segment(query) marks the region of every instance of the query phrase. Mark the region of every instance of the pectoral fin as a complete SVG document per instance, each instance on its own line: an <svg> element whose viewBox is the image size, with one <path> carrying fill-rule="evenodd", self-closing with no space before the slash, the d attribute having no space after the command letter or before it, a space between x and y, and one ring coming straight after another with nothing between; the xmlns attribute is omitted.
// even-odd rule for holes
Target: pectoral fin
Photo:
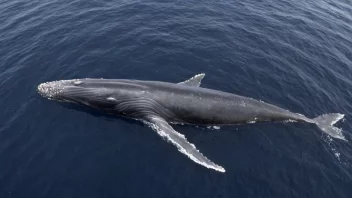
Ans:
<svg viewBox="0 0 352 198"><path fill-rule="evenodd" d="M163 118L155 116L153 116L148 118L149 123L150 122L151 126L157 133L168 141L175 145L178 149L179 151L187 156L192 160L197 163L208 168L213 169L220 172L225 172L225 169L206 158L203 154L198 151L194 145L188 142L184 135L181 134L174 130Z"/></svg>
<svg viewBox="0 0 352 198"><path fill-rule="evenodd" d="M193 77L183 82L177 83L180 84L186 85L189 86L194 86L199 87L201 83L201 80L204 78L205 74L203 73L196 75Z"/></svg>

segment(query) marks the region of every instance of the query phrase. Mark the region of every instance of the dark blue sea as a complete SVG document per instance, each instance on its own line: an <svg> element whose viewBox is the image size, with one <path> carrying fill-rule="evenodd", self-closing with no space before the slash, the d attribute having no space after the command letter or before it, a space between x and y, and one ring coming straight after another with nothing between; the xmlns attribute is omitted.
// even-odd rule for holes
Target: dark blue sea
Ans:
<svg viewBox="0 0 352 198"><path fill-rule="evenodd" d="M173 198L196 197L203 198L266 197L270 198L297 197L352 198L352 2L348 0L243 0L222 0L218 1L204 0L165 1L145 0L1 0L0 5L0 198L44 198L148 197ZM267 102L312 118L325 113L345 113L345 118L336 124L342 130L347 141L330 138L314 125L298 123L266 123L222 127L217 130L212 128L174 125L176 130L185 135L204 155L226 169L225 174L198 165L179 152L173 145L163 140L149 127L138 121L110 117L98 112L94 113L67 107L41 97L36 90L40 83L48 81L78 78L107 78L164 81L178 83L200 73L206 74L202 82L203 87L239 94Z"/></svg>

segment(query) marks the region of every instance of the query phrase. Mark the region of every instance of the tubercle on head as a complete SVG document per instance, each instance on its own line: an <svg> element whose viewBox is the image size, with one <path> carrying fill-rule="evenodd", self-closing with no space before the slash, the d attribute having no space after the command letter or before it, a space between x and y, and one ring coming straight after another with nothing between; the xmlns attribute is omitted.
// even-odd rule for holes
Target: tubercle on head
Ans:
<svg viewBox="0 0 352 198"><path fill-rule="evenodd" d="M42 83L38 85L37 89L38 93L44 97L51 98L53 98L59 94L63 91L65 86L70 84L76 86L81 85L83 82L77 79L73 79L75 80L63 80L47 82Z"/></svg>

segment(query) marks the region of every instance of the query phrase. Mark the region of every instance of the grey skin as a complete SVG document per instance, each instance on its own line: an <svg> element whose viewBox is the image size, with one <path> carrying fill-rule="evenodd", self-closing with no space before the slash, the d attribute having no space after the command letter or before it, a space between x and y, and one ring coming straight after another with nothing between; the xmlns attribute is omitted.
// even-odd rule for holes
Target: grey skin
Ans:
<svg viewBox="0 0 352 198"><path fill-rule="evenodd" d="M140 120L149 125L161 136L173 144L183 153L195 162L204 166L221 172L225 172L224 168L216 164L208 159L197 150L194 145L188 142L184 136L173 129L169 123L177 123L199 125L229 125L253 122L276 121L291 121L306 122L315 124L324 132L335 138L344 139L341 130L332 126L345 115L336 113L332 114L325 114L313 119L308 118L301 114L293 113L289 111L267 103L246 97L220 91L199 87L204 74L199 74L188 80L177 84L165 82L116 79L83 79L65 80L43 83L38 86L38 92L46 98L65 102L72 102L85 105L113 114L134 119Z"/></svg>

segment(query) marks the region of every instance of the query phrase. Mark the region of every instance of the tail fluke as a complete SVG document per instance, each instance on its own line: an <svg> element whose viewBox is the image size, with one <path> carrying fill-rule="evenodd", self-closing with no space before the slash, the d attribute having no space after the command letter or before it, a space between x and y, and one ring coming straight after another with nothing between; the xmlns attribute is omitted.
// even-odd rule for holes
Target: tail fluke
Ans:
<svg viewBox="0 0 352 198"><path fill-rule="evenodd" d="M346 140L342 133L342 131L341 129L334 126L333 125L337 122L344 117L344 114L334 113L330 113L332 114L324 114L313 119L314 123L324 132L329 135L335 138Z"/></svg>

